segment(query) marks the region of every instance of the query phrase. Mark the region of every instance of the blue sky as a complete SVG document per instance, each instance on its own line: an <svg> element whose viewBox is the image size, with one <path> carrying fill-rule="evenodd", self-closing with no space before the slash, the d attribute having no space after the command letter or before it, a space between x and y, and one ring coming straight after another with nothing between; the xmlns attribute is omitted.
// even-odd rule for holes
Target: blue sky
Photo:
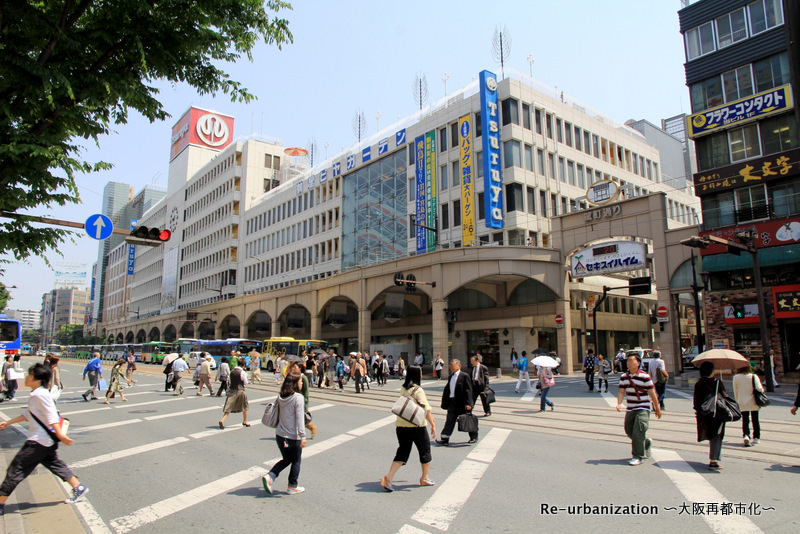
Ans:
<svg viewBox="0 0 800 534"><path fill-rule="evenodd" d="M386 2L341 0L294 2L294 10L281 12L290 22L295 41L282 50L261 44L254 52L254 61L222 66L259 98L250 104L233 103L225 96L200 95L187 86L160 83L160 99L171 118L154 125L136 114L82 154L89 162L102 159L115 165L111 171L77 178L82 204L33 210L30 214L83 222L90 213L99 213L103 188L108 181L127 182L138 191L149 182L166 186L171 127L191 104L235 116L235 138L257 133L282 140L285 146L307 147L314 139L323 158L327 141L329 156L356 143L350 122L358 109L367 116L368 136L376 133L378 111L381 129L419 110L411 92L415 76L426 76L430 103L445 97L444 72L448 73L447 92L452 92L472 82L483 68L500 74L500 67L492 55L492 39L496 28L505 28L512 41L506 66L527 75L530 71L529 54L533 59L533 78L617 121L642 118L658 125L661 119L690 110L683 69L684 51L678 24L679 0L564 0L557 2L541 0L480 2L468 0ZM39 258L31 258L27 263L5 266L4 284L16 285L8 309L40 309L41 295L53 287L53 271ZM79 232L74 243L68 242L47 257L52 261L95 261L98 242Z"/></svg>

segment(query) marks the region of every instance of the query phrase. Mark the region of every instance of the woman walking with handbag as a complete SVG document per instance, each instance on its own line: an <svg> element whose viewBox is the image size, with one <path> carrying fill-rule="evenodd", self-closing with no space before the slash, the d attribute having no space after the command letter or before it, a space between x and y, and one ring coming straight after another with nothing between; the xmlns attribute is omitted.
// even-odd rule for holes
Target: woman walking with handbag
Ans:
<svg viewBox="0 0 800 534"><path fill-rule="evenodd" d="M277 402L279 413L275 439L282 457L271 469L269 473L261 478L264 488L268 493L273 494L273 482L286 467L291 466L289 476L287 491L290 495L304 492L305 488L298 486L302 457L302 448L306 446L306 438L304 428L305 421L303 396L300 392L303 385L301 374L295 370L287 374L281 387Z"/></svg>
<svg viewBox="0 0 800 534"><path fill-rule="evenodd" d="M122 401L127 401L123 393L122 381L124 378L122 371L122 366L126 363L126 359L120 359L113 365L109 387L105 395L104 402L105 404L109 404L108 399L114 394L118 393L121 397Z"/></svg>
<svg viewBox="0 0 800 534"><path fill-rule="evenodd" d="M693 405L696 415L698 442L709 440L709 456L710 462L708 468L712 470L718 470L722 468L720 464L722 443L725 430L725 421L712 417L703 414L702 406L707 398L712 395L718 395L727 396L723 382L714 376L714 363L705 360L700 367L700 377L695 386L693 400Z"/></svg>
<svg viewBox="0 0 800 534"><path fill-rule="evenodd" d="M218 365L216 376L216 380L220 382L220 385L217 392L216 396L221 396L223 391L227 391L228 387L228 381L230 373L230 368L228 362L227 357L221 357L219 367Z"/></svg>
<svg viewBox="0 0 800 534"><path fill-rule="evenodd" d="M544 412L546 410L545 406L549 406L552 412L554 409L554 403L547 398L550 389L555 383L553 372L551 368L545 367L537 367L538 380L541 387L541 393L540 412Z"/></svg>
<svg viewBox="0 0 800 534"><path fill-rule="evenodd" d="M226 399L223 409L224 414L219 423L219 428L224 430L224 423L229 414L242 412L243 416L243 426L247 427L251 426L247 419L249 405L245 389L247 382L247 375L243 368L237 365L240 363L244 365L243 361L239 360L236 367L230 372L229 379L230 381Z"/></svg>
<svg viewBox="0 0 800 534"><path fill-rule="evenodd" d="M436 437L436 428L434 419L424 391L421 385L422 369L418 366L412 366L407 369L406 378L400 390L401 396L408 395L420 406L426 411L425 420L420 427L398 416L396 422L396 433L398 444L395 456L388 473L381 481L381 486L388 492L394 492L392 481L394 476L401 466L405 465L410 456L412 445L416 445L419 455L422 473L419 482L421 486L432 486L436 484L429 478L430 463L432 459L430 441ZM430 423L430 438L427 431L427 423Z"/></svg>
<svg viewBox="0 0 800 534"><path fill-rule="evenodd" d="M752 371L751 367L748 365L737 370L737 374L733 378L734 397L739 405L742 415L743 442L746 448L759 443L761 434L759 419L760 406L756 403L755 396L756 392L763 392L763 386L758 378ZM753 433L751 440L750 427L750 422L751 418L753 425Z"/></svg>

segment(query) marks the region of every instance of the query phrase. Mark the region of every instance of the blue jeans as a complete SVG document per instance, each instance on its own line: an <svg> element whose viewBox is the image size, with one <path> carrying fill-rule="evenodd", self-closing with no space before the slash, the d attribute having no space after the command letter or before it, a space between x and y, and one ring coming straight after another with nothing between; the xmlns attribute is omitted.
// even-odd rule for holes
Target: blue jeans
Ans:
<svg viewBox="0 0 800 534"><path fill-rule="evenodd" d="M283 458L275 464L270 471L270 477L274 480L287 466L291 465L288 483L289 487L297 487L300 472L302 457L302 453L301 440L292 440L276 435L276 442Z"/></svg>
<svg viewBox="0 0 800 534"><path fill-rule="evenodd" d="M554 403L548 400L547 398L550 388L551 387L546 387L541 390L541 395L540 410L543 411L545 410L545 406L554 406Z"/></svg>

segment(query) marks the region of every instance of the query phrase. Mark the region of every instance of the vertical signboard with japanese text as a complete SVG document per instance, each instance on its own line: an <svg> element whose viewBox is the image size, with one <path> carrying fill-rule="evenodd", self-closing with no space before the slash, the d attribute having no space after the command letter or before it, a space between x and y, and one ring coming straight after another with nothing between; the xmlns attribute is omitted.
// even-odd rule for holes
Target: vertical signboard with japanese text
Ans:
<svg viewBox="0 0 800 534"><path fill-rule="evenodd" d="M133 275L135 268L135 245L129 243L128 247L127 270L127 275ZM133 231L138 223L138 219L131 219L130 224L130 230Z"/></svg>
<svg viewBox="0 0 800 534"><path fill-rule="evenodd" d="M424 254L427 250L427 231L419 226L426 220L426 210L425 161L425 136L420 136L415 139L414 145L416 168L416 237L416 254Z"/></svg>
<svg viewBox="0 0 800 534"><path fill-rule="evenodd" d="M472 137L470 117L469 114L459 118L459 143L460 165L461 202L462 246L469 246L474 245L475 233L474 207L473 204L473 168Z"/></svg>
<svg viewBox="0 0 800 534"><path fill-rule="evenodd" d="M487 228L503 229L504 223L502 187L503 189L500 155L500 127L496 75L484 69L480 74L481 126L483 153L485 220Z"/></svg>
<svg viewBox="0 0 800 534"><path fill-rule="evenodd" d="M425 221L424 225L430 228L436 228L437 204L436 163L436 146L435 131L430 131L425 136L425 178L426 200L427 208ZM436 243L436 233L430 230L426 230L427 253L435 251Z"/></svg>

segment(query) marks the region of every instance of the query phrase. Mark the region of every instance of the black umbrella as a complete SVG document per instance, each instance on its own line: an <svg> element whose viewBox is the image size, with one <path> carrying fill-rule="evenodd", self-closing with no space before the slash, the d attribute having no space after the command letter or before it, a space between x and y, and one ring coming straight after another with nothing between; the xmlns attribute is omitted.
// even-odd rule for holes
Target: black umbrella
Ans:
<svg viewBox="0 0 800 534"><path fill-rule="evenodd" d="M535 349L530 353L533 355L547 355L550 353L545 349L540 347Z"/></svg>
<svg viewBox="0 0 800 534"><path fill-rule="evenodd" d="M286 354L284 357L285 360L291 362L296 362L301 363L304 361L299 356L292 354Z"/></svg>

